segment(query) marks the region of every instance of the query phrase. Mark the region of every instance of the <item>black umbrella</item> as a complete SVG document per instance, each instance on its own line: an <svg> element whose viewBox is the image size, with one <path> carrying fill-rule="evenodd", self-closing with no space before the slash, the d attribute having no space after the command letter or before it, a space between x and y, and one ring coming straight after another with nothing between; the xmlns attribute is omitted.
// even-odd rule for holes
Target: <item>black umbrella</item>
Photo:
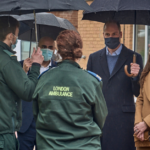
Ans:
<svg viewBox="0 0 150 150"><path fill-rule="evenodd" d="M91 5L94 11L86 11L84 14L83 20L88 20L95 21L104 22L104 23L112 19L117 21L121 24L137 24L150 25L150 1L148 0L109 0L95 0Z"/></svg>
<svg viewBox="0 0 150 150"><path fill-rule="evenodd" d="M22 14L33 13L33 9L34 10L37 12L55 11L75 10L79 10L92 11L92 8L87 4L85 0L1 0L0 3L0 13L3 14Z"/></svg>
<svg viewBox="0 0 150 150"><path fill-rule="evenodd" d="M48 36L56 40L57 37L60 32L64 30L76 30L74 31L78 32L74 26L67 20L63 18L56 17L56 16L50 13L38 13L36 14L38 37L39 40L41 37ZM23 15L19 16L17 15L12 15L12 17L16 18L21 23L19 35L19 39L27 41L36 41L36 38L34 32L34 15L32 14L26 14L28 15ZM30 35L32 29L32 39Z"/></svg>
<svg viewBox="0 0 150 150"><path fill-rule="evenodd" d="M36 23L36 19L35 12L46 11L56 11L73 10L79 10L92 11L92 8L87 4L85 0L31 0L29 1L25 0L21 0L19 1L21 6L19 10L15 12L18 14L19 12L19 14L24 13L24 14L27 13L32 13L33 9L36 11L34 11L35 25L36 41L37 43L38 41L37 30Z"/></svg>
<svg viewBox="0 0 150 150"><path fill-rule="evenodd" d="M18 15L30 13L34 12L35 24L36 42L38 42L37 31L36 21L36 17L35 13L37 12L54 11L59 11L76 10L81 10L92 11L92 8L84 1L86 0L1 0L0 5L0 14L16 14Z"/></svg>
<svg viewBox="0 0 150 150"><path fill-rule="evenodd" d="M5 13L3 12L7 13L11 13L9 12L16 10L20 8L20 5L19 0L12 0L14 1L10 0L1 0L0 3L0 13Z"/></svg>
<svg viewBox="0 0 150 150"><path fill-rule="evenodd" d="M94 11L87 11L84 13L83 20L89 20L93 21L106 22L110 20L114 20L119 22L121 24L135 24L134 33L135 39L136 37L136 24L150 25L150 0L94 0L94 1L91 5ZM133 75L128 73L127 70L127 66L125 66L125 72L127 75L128 76L133 76ZM134 53L133 61L135 63L136 61L136 57ZM134 51L135 53L135 45L136 43L134 41Z"/></svg>
<svg viewBox="0 0 150 150"><path fill-rule="evenodd" d="M77 32L78 32L74 26L67 20L63 18L56 17L56 16L50 13L37 13L36 16L37 22L38 40L39 38L47 36L53 38L55 40L61 31L66 30L73 30ZM22 40L35 42L36 40L36 38L34 32L35 32L34 25L34 14L25 14L27 15L22 15L20 16L16 15L12 15L12 17L16 18L20 23L19 39ZM30 49L31 51L31 42L30 44ZM30 51L29 53L30 56Z"/></svg>
<svg viewBox="0 0 150 150"><path fill-rule="evenodd" d="M35 12L40 12L57 11L62 11L75 10L79 10L92 11L92 8L87 4L85 0L1 0L0 3L0 14L15 14L19 15L24 14L33 13L33 10L35 10Z"/></svg>
<svg viewBox="0 0 150 150"><path fill-rule="evenodd" d="M22 7L18 10L22 12L19 13L32 13L33 7L35 11L36 9L36 12L43 11L43 10L46 11L56 11L73 10L79 10L92 11L92 8L87 4L85 0L29 0L31 1L23 0L19 0L21 6Z"/></svg>

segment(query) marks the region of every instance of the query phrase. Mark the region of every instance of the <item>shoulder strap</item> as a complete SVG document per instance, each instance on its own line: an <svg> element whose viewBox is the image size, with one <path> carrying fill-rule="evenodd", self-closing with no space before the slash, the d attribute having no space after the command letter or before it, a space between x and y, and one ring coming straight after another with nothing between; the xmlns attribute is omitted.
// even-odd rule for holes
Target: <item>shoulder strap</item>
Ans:
<svg viewBox="0 0 150 150"><path fill-rule="evenodd" d="M11 52L7 50L2 50L11 57L12 56L17 56L15 55Z"/></svg>
<svg viewBox="0 0 150 150"><path fill-rule="evenodd" d="M102 78L98 75L93 72L89 71L86 71L93 76L97 79L98 79L99 82L102 81Z"/></svg>

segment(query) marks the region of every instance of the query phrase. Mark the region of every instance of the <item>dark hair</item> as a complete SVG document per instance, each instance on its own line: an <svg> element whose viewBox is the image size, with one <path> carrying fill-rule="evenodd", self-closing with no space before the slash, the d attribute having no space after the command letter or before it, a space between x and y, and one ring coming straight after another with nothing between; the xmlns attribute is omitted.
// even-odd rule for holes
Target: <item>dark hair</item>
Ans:
<svg viewBox="0 0 150 150"><path fill-rule="evenodd" d="M10 33L16 34L15 33L17 26L19 29L19 22L14 18L10 16L3 16L1 17L0 18L0 41L4 41L5 40L7 35Z"/></svg>
<svg viewBox="0 0 150 150"><path fill-rule="evenodd" d="M70 30L64 30L66 31L62 31L57 38L57 42L58 52L61 56L63 60L67 59L72 60L74 60L82 57L82 49L83 45L81 37L77 32Z"/></svg>
<svg viewBox="0 0 150 150"><path fill-rule="evenodd" d="M103 31L104 31L107 25L110 24L116 24L117 25L120 32L121 32L121 28L120 23L114 20L110 20L108 21L104 24Z"/></svg>
<svg viewBox="0 0 150 150"><path fill-rule="evenodd" d="M150 55L149 53L149 57L147 62L141 74L140 81L140 86L142 89L145 81L145 79L146 77L150 71Z"/></svg>

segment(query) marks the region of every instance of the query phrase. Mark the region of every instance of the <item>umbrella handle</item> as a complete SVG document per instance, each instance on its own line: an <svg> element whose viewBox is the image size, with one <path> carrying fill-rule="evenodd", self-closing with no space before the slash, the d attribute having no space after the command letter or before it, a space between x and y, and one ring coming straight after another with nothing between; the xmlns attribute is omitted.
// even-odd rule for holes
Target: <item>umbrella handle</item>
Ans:
<svg viewBox="0 0 150 150"><path fill-rule="evenodd" d="M133 77L134 75L133 74L129 74L127 68L128 70L128 66L126 64L124 67L125 74L129 77ZM136 54L134 54L133 57L133 63L136 63Z"/></svg>

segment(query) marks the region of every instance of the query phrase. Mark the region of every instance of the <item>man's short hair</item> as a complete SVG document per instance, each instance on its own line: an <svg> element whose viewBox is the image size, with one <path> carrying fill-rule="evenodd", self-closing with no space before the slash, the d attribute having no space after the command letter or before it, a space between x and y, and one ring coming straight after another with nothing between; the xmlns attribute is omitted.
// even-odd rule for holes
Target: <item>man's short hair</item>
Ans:
<svg viewBox="0 0 150 150"><path fill-rule="evenodd" d="M0 41L4 41L5 40L7 35L10 33L16 34L15 33L17 26L19 29L19 22L14 18L10 16L1 16L0 19Z"/></svg>
<svg viewBox="0 0 150 150"><path fill-rule="evenodd" d="M111 21L108 21L104 24L103 31L105 31L107 25L110 24L116 24L117 25L120 32L121 32L121 28L120 23L114 20L109 20Z"/></svg>

